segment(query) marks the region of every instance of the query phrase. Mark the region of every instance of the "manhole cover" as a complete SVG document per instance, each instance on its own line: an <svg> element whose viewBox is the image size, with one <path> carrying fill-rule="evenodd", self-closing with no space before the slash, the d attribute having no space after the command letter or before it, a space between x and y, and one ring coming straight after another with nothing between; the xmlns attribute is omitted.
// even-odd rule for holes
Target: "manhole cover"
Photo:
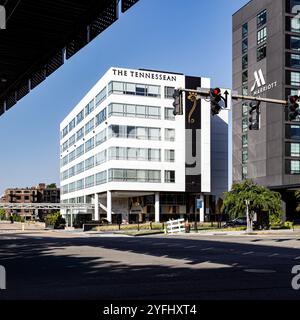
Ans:
<svg viewBox="0 0 300 320"><path fill-rule="evenodd" d="M265 269L246 269L243 271L251 273L260 273L264 274L271 273L276 273L276 271L275 270Z"/></svg>

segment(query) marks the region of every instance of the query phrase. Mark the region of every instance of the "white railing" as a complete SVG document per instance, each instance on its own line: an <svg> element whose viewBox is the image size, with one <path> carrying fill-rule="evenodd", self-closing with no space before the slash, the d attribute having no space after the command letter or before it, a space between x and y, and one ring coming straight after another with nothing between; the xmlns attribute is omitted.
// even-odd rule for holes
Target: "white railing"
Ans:
<svg viewBox="0 0 300 320"><path fill-rule="evenodd" d="M173 234L176 233L184 233L185 231L185 225L184 221L185 221L182 217L182 219L175 220L171 220L167 221L167 233Z"/></svg>

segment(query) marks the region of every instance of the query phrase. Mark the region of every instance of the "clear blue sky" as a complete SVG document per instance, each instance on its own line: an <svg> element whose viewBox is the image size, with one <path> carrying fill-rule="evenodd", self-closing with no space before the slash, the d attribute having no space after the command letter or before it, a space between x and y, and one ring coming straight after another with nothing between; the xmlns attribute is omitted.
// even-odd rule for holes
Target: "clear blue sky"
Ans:
<svg viewBox="0 0 300 320"><path fill-rule="evenodd" d="M32 186L42 182L50 183L55 182L59 184L59 124L62 120L104 73L110 66L134 68L144 68L182 72L189 75L195 75L211 77L214 86L231 87L231 31L232 14L249 0L217 0L213 1L199 0L141 0L125 14L120 14L120 19L67 62L51 76L0 118L1 153L0 160L0 196L7 187L17 187Z"/></svg>

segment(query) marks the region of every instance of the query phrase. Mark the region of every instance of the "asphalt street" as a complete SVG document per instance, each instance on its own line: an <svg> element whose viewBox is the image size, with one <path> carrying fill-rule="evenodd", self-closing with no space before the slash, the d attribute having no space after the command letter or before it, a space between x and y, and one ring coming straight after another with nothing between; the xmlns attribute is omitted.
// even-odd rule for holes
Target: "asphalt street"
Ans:
<svg viewBox="0 0 300 320"><path fill-rule="evenodd" d="M293 290L291 284L293 276L291 272L293 266L300 264L300 234L247 236L214 235L208 236L195 235L173 236L160 235L143 237L135 237L62 232L29 231L24 233L18 232L0 233L0 264L6 268L7 290L0 290L0 300L21 299L112 299L140 300L151 299L195 299L200 300L223 299L300 299L300 290Z"/></svg>

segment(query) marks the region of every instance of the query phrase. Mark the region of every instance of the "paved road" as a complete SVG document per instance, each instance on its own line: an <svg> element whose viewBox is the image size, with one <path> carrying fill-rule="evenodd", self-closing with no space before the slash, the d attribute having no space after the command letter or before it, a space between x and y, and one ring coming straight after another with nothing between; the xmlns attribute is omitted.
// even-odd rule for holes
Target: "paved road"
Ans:
<svg viewBox="0 0 300 320"><path fill-rule="evenodd" d="M296 291L291 288L292 275L291 270L294 265L300 264L300 234L253 236L226 236L218 235L210 236L192 235L169 237L163 235L143 237L130 237L61 232L10 233L0 234L0 264L5 266L7 273L7 290L0 290L0 299L143 299L300 299L300 291Z"/></svg>

